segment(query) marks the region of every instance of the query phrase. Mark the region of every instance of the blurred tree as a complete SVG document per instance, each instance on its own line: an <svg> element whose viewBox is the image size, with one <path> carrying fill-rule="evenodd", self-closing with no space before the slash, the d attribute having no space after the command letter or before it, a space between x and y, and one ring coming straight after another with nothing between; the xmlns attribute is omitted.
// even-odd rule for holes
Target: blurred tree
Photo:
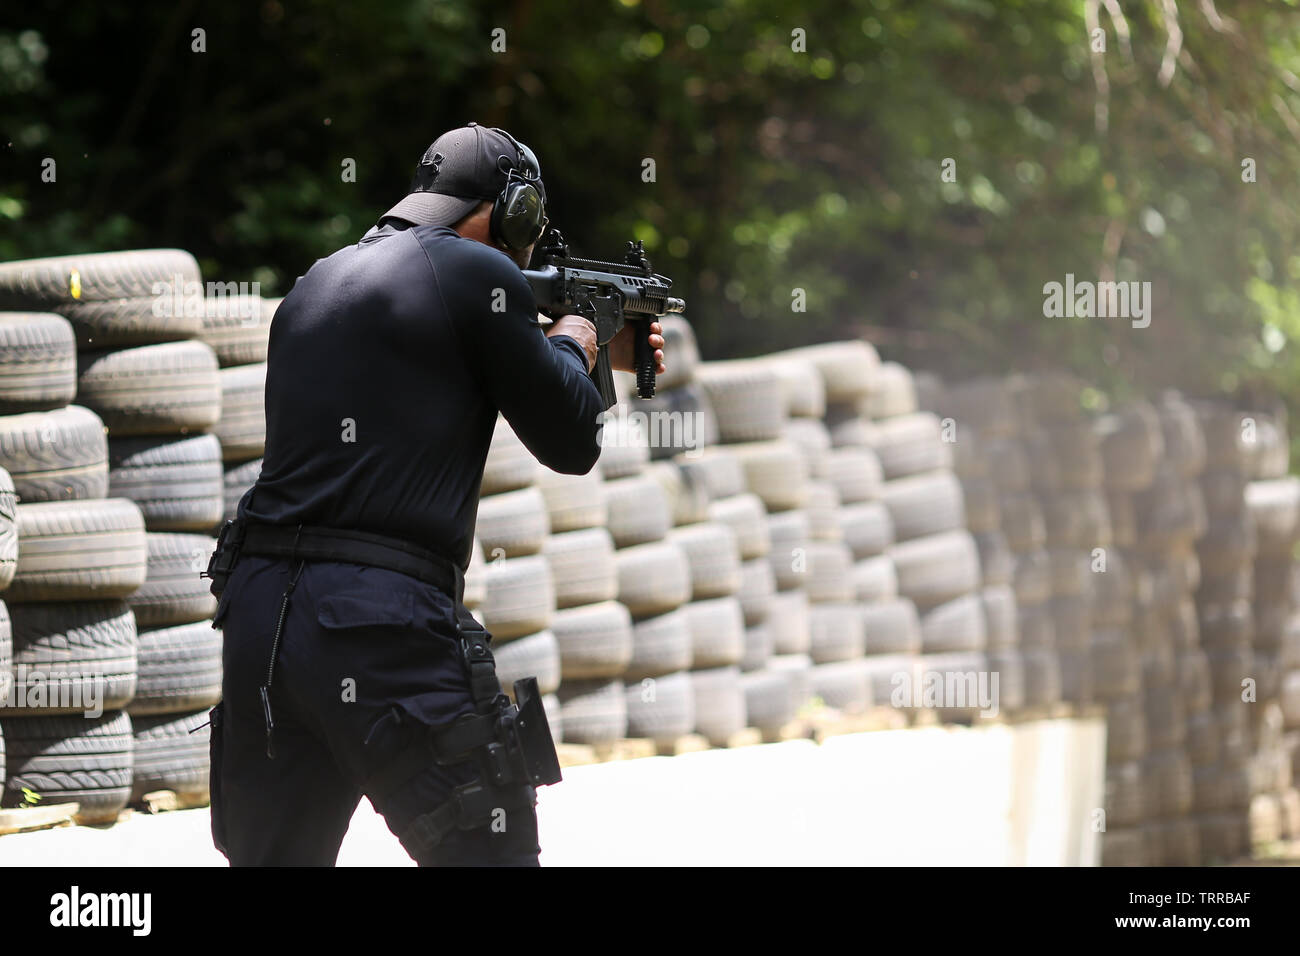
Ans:
<svg viewBox="0 0 1300 956"><path fill-rule="evenodd" d="M313 260L358 237L405 187L416 157L440 130L471 120L506 126L540 153L556 222L583 253L609 256L630 236L646 239L657 268L676 277L709 356L748 354L835 336L868 335L888 354L954 374L1064 363L1103 387L1177 385L1201 392L1270 384L1300 396L1300 324L1297 177L1300 173L1300 31L1293 2L1235 4L1229 19L1208 0L812 0L796 6L776 0L514 0L491 9L462 0L393 0L368 4L275 0L252 4L49 1L0 13L0 104L5 144L0 196L0 258L170 244L192 249L211 278L261 280L266 294L282 293ZM1152 324L1140 330L1121 319L1044 318L1043 285L1066 277L1152 282ZM41 182L43 158L57 160L57 182ZM345 160L355 161L355 183L341 175ZM798 289L808 310L791 311Z"/></svg>

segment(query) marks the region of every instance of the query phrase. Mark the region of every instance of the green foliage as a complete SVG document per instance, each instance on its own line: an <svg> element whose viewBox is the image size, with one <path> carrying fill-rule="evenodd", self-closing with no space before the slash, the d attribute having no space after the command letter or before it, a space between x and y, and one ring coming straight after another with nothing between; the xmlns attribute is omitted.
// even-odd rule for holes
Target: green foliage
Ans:
<svg viewBox="0 0 1300 956"><path fill-rule="evenodd" d="M1125 0L1121 22L1092 0L699 0L519 0L491 9L462 0L229 4L50 3L9 10L0 22L0 116L5 117L5 174L0 183L0 258L171 244L193 250L210 278L262 280L265 294L281 293L316 259L358 236L403 192L416 158L437 132L470 120L507 127L540 154L556 221L581 253L612 255L630 235L646 239L656 267L677 279L708 356L741 355L837 336L868 335L888 354L955 373L1066 364L1103 389L1174 384L1202 392L1265 384L1295 391L1300 378L1296 177L1300 168L1300 36L1293 5L1261 0L1218 14L1209 2L1177 3L1181 45L1173 53L1161 0ZM1043 318L1043 284L1065 278L1151 281L1155 298L1151 327L1136 330L1123 320ZM1089 8L1105 36L1106 52L1093 54ZM40 160L58 159L58 183L41 183ZM207 53L190 52L192 28L205 29ZM356 160L357 183L341 181L343 159ZM807 312L791 312L793 289L806 290ZM491 32L506 29L506 52L492 52ZM1258 182L1243 182L1242 161L1253 158ZM643 159L655 159L656 181L642 181ZM944 159L955 160L955 182L942 181ZM793 30L803 30L806 51L792 49Z"/></svg>

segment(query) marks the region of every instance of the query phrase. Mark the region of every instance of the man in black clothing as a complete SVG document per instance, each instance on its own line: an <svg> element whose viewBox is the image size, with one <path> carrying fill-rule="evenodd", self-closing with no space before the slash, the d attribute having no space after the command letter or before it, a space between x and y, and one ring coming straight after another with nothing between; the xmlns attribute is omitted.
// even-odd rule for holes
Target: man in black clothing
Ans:
<svg viewBox="0 0 1300 956"><path fill-rule="evenodd" d="M357 243L315 263L280 304L271 329L266 390L267 442L260 478L239 503L239 517L251 527L316 528L381 535L436 553L462 572L469 563L481 477L498 410L541 463L561 473L586 474L598 458L598 417L605 408L590 374L597 354L594 327L580 316L560 316L544 331L523 272L541 227L522 230L510 217L544 223L544 190L536 157L506 133L471 124L443 135L424 153L409 194ZM291 557L242 553L222 593L214 625L224 627L223 700L212 716L212 809L214 841L234 865L332 865L360 797L366 795L419 864L537 864L539 851L531 787L514 803L495 808L489 823L430 836L422 821L480 775L474 762L410 761L430 732L476 710L457 630L469 620L456 586L440 586L390 568L342 560L301 559L296 549ZM610 348L614 367L632 369L631 324ZM650 338L662 374L662 329L652 322Z"/></svg>

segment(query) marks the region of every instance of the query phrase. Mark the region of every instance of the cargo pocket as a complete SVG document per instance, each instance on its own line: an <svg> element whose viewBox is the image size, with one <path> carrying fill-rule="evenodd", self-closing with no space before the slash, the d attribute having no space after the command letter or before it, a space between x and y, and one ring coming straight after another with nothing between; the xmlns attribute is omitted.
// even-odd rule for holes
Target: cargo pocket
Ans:
<svg viewBox="0 0 1300 956"><path fill-rule="evenodd" d="M411 627L413 620L413 595L408 591L358 591L349 593L331 593L320 599L317 606L317 617L320 625L327 630L373 627Z"/></svg>
<svg viewBox="0 0 1300 956"><path fill-rule="evenodd" d="M210 710L210 737L209 750L210 764L209 779L211 827L214 846L229 859L226 843L226 828L224 822L224 802L222 792L222 752L224 736L223 701Z"/></svg>

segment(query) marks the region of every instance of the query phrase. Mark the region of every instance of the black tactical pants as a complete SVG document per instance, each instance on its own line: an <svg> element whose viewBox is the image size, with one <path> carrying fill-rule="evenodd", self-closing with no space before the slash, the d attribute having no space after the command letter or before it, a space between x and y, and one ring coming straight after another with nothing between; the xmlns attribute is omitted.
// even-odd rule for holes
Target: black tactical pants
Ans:
<svg viewBox="0 0 1300 956"><path fill-rule="evenodd" d="M473 762L429 767L379 794L369 784L395 756L418 744L424 732L474 710L459 644L452 599L433 586L398 572L337 562L304 562L285 617L271 688L274 759L268 758L266 728L259 688L266 683L274 633L284 592L299 564L286 559L242 556L225 589L215 618L224 631L223 700L215 711L211 738L213 841L233 865L333 865L351 818L364 793L400 838L414 819L439 807L457 786L478 778ZM419 865L539 865L536 812L530 807L500 813L492 826L452 831L430 852L403 843Z"/></svg>

